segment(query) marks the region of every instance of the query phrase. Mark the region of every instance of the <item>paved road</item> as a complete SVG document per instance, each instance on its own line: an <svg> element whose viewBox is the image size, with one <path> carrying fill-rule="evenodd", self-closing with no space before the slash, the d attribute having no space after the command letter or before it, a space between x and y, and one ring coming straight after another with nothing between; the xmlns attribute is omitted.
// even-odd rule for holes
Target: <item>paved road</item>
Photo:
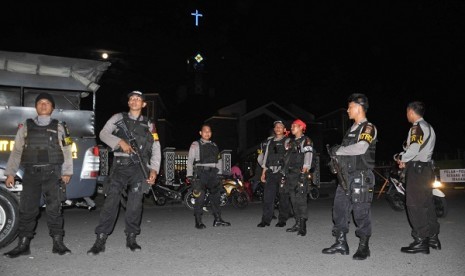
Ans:
<svg viewBox="0 0 465 276"><path fill-rule="evenodd" d="M172 275L379 275L464 275L465 265L463 233L465 229L465 191L446 190L450 210L447 217L440 219L442 251L432 251L430 255L419 254L411 255L400 253L400 247L408 245L411 241L409 225L404 212L394 212L384 199L375 200L373 207L373 222L374 234L371 240L371 257L364 261L354 261L351 256L356 250L358 243L352 224L348 239L351 255L322 255L321 249L332 244L334 240L330 233L332 225L331 218L332 195L309 202L310 209L307 236L301 237L277 227L256 228L261 216L261 205L257 202L251 203L244 211L228 207L223 208L223 217L232 223L231 227L212 228L213 215L206 214L204 218L207 228L203 230L195 230L193 214L180 204L169 204L163 207L146 204L142 224L142 233L138 238L143 251L134 253L125 248L122 211L113 233L108 239L106 252L98 256L87 256L86 252L95 240L94 229L98 220L98 211L89 212L84 209L65 209L66 233L65 242L74 253L67 256L59 256L51 253L51 239L48 235L45 215L40 218L36 235L31 244L32 255L14 259L2 258L0 262L0 275ZM0 251L5 252L15 247L16 241Z"/></svg>

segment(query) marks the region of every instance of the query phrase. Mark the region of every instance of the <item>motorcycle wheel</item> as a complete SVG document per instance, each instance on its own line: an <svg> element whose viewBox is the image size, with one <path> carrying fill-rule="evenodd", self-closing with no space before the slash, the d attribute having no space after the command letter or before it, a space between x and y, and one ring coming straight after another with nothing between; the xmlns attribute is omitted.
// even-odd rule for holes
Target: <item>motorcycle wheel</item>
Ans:
<svg viewBox="0 0 465 276"><path fill-rule="evenodd" d="M396 211L401 211L405 210L405 196L397 192L390 192L385 195L388 202L391 208Z"/></svg>
<svg viewBox="0 0 465 276"><path fill-rule="evenodd" d="M312 186L310 189L309 196L312 200L314 200L318 199L320 195L319 190L316 186Z"/></svg>
<svg viewBox="0 0 465 276"><path fill-rule="evenodd" d="M244 191L240 192L236 191L234 191L232 195L232 203L233 207L240 209L243 209L247 207L249 199L247 193Z"/></svg>
<svg viewBox="0 0 465 276"><path fill-rule="evenodd" d="M443 197L433 196L433 200L435 207L436 214L438 218L443 218L447 216L448 211L446 199Z"/></svg>
<svg viewBox="0 0 465 276"><path fill-rule="evenodd" d="M18 233L19 221L19 207L18 200L9 192L3 188L0 187L0 248L4 247L11 243L16 237Z"/></svg>
<svg viewBox="0 0 465 276"><path fill-rule="evenodd" d="M195 199L195 197L193 195L192 190L188 190L185 195L183 201L184 205L188 208L192 210L194 209Z"/></svg>

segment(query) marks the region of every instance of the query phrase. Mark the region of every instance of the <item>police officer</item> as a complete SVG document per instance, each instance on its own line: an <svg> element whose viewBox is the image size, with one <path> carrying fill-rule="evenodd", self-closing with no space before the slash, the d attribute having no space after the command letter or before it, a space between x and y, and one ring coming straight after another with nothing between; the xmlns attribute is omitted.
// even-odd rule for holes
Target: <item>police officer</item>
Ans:
<svg viewBox="0 0 465 276"><path fill-rule="evenodd" d="M333 207L333 234L336 238L336 242L331 247L323 249L321 253L328 254L340 253L344 255L349 254L349 249L346 238L346 234L349 230L349 226L350 214L353 212L354 221L357 228L355 232L360 239L359 246L352 258L356 260L363 260L370 256L369 241L372 232L371 221L371 205L375 180L372 170L375 164L375 153L377 138L377 130L375 126L367 120L366 113L369 105L368 99L364 94L354 93L348 97L348 107L347 111L350 119L354 120L354 123L344 136L341 146L333 146L331 154L336 155L340 162L341 172L348 186L344 188L341 184L337 187Z"/></svg>
<svg viewBox="0 0 465 276"><path fill-rule="evenodd" d="M33 237L39 211L40 202L43 194L45 195L46 213L48 217L47 222L50 236L54 239L52 252L61 255L72 253L63 243L64 230L63 225L64 221L62 212L61 201L64 201L65 197L62 185L68 184L73 173L73 168L71 147L72 141L65 123L51 118L55 105L53 97L47 93L40 93L35 99L35 106L38 117L32 119L27 119L25 123L20 125L16 135L14 147L10 155L5 172L7 176L5 183L7 188L14 188L14 178L21 163L24 167L23 188L21 194L19 218L19 239L18 246L3 255L12 258L30 254L30 241Z"/></svg>
<svg viewBox="0 0 465 276"><path fill-rule="evenodd" d="M217 145L210 140L212 135L211 126L208 124L203 124L200 129L199 133L201 138L191 144L188 155L187 166L187 177L193 186L193 195L195 198L194 210L195 222L195 227L198 229L203 229L207 227L202 223L203 206L204 208L206 188L210 190L210 200L214 217L213 227L222 226L230 226L231 224L223 220L221 216L220 205L220 193L221 185L218 180L218 175L222 173L222 163L219 157L219 150Z"/></svg>
<svg viewBox="0 0 465 276"><path fill-rule="evenodd" d="M432 197L431 185L434 180L434 174L432 161L432 157L436 140L436 136L433 127L422 118L425 112L425 105L421 102L415 101L408 104L407 109L407 119L412 125L408 134L406 150L397 156L400 158L397 161L399 168L406 169L406 204L408 217L412 228L411 234L415 241L408 246L401 248L401 252L408 253L421 253L430 254L429 248L437 249L441 250L441 245L438 236L440 226L438 222Z"/></svg>
<svg viewBox="0 0 465 276"><path fill-rule="evenodd" d="M291 124L291 132L294 136L287 146L287 151L284 158L283 174L285 175L285 182L280 183L280 189L289 194L294 213L295 223L291 228L286 229L287 232L297 232L298 235L305 236L307 231L306 228L306 222L308 218L307 198L308 194L308 185L306 179L309 175L312 163L313 153L313 141L303 133L306 131L306 125L302 120L298 119Z"/></svg>
<svg viewBox="0 0 465 276"><path fill-rule="evenodd" d="M113 115L106 123L99 136L101 140L114 150L114 157L109 178L109 185L107 189L105 202L100 214L100 220L95 230L97 237L93 246L87 251L87 255L96 255L105 251L105 245L108 235L112 233L118 214L121 193L127 189L128 191L125 218L126 247L133 251L140 251L141 247L136 241L136 237L141 231L140 227L143 204L143 194L149 192L150 186L154 184L160 167L161 157L160 144L152 122L142 115L142 109L146 106L145 95L139 91L134 91L128 94L128 101L129 111ZM135 140L139 151L130 143L131 138ZM142 168L148 173L145 179ZM141 164L137 156L140 152ZM129 135L125 130L130 131Z"/></svg>
<svg viewBox="0 0 465 276"><path fill-rule="evenodd" d="M274 122L274 136L268 138L264 147L263 153L258 156L257 161L262 164L261 182L265 183L264 187L263 210L261 222L256 227L262 227L269 226L273 217L274 211L275 199L278 194L278 188L283 176L282 171L281 171L284 164L284 155L286 151L286 146L289 142L290 139L286 137L286 129L284 123L280 120ZM290 211L289 192L285 193L284 190L279 194L279 208L278 223L274 226L279 227L284 227L289 216Z"/></svg>

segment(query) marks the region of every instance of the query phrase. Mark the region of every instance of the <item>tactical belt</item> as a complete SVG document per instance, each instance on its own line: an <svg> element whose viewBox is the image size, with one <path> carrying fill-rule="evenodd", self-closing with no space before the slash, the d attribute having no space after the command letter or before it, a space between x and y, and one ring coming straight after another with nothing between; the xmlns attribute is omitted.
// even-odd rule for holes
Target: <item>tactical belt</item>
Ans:
<svg viewBox="0 0 465 276"><path fill-rule="evenodd" d="M417 161L411 161L407 163L412 164L410 165L414 167L423 166L431 166L432 164L432 162L431 161L427 162Z"/></svg>
<svg viewBox="0 0 465 276"><path fill-rule="evenodd" d="M301 169L299 168L293 168L292 167L288 168L286 171L285 169L285 173L300 173L301 171Z"/></svg>
<svg viewBox="0 0 465 276"><path fill-rule="evenodd" d="M214 167L200 166L196 166L197 169L200 173L200 171L204 171L209 172L215 170L213 169L217 169L218 168Z"/></svg>
<svg viewBox="0 0 465 276"><path fill-rule="evenodd" d="M26 166L26 169L30 170L36 173L46 171L50 171L55 169L61 165L51 164L46 164L44 165L30 165Z"/></svg>
<svg viewBox="0 0 465 276"><path fill-rule="evenodd" d="M130 165L135 165L136 163L131 157L121 156L115 156L115 162L119 165L127 166Z"/></svg>

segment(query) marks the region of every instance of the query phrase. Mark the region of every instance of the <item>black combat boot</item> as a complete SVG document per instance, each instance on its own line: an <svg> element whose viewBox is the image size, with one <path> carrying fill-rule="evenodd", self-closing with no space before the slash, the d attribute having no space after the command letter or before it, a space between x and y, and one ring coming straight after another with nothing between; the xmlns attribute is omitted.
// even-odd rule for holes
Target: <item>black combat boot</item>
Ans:
<svg viewBox="0 0 465 276"><path fill-rule="evenodd" d="M105 252L105 245L108 235L104 233L99 233L98 235L97 233L97 238L94 244L91 249L87 251L87 255L97 255L102 252Z"/></svg>
<svg viewBox="0 0 465 276"><path fill-rule="evenodd" d="M429 238L424 238L414 237L414 242L412 243L407 247L403 247L401 248L401 252L408 253L414 253L412 254L419 253L430 254L429 245Z"/></svg>
<svg viewBox="0 0 465 276"><path fill-rule="evenodd" d="M370 236L361 236L360 239L359 246L356 252L353 256L353 259L356 260L364 260L368 257L370 256L369 241Z"/></svg>
<svg viewBox="0 0 465 276"><path fill-rule="evenodd" d="M305 236L307 232L306 227L306 223L307 219L303 218L300 218L300 223L297 235L304 236Z"/></svg>
<svg viewBox="0 0 465 276"><path fill-rule="evenodd" d="M269 223L262 221L256 226L262 228L268 226L270 226L270 223Z"/></svg>
<svg viewBox="0 0 465 276"><path fill-rule="evenodd" d="M434 234L433 236L429 237L429 247L433 248L434 249L441 250L441 243L439 239L438 238L438 234Z"/></svg>
<svg viewBox="0 0 465 276"><path fill-rule="evenodd" d="M20 256L23 255L30 255L30 241L31 239L27 237L19 237L18 241L18 245L15 248L8 252L4 253L4 256L11 258L15 258Z"/></svg>
<svg viewBox="0 0 465 276"><path fill-rule="evenodd" d="M276 223L275 227L282 227L286 226L286 222L284 221L278 221L278 223Z"/></svg>
<svg viewBox="0 0 465 276"><path fill-rule="evenodd" d="M202 215L200 214L196 214L195 217L195 227L198 229L202 229L206 228L205 224L203 224L202 219Z"/></svg>
<svg viewBox="0 0 465 276"><path fill-rule="evenodd" d="M67 248L63 242L63 235L55 235L51 237L53 238L53 244L52 253L56 253L60 255L67 255L71 254L71 250Z"/></svg>
<svg viewBox="0 0 465 276"><path fill-rule="evenodd" d="M229 226L232 224L228 222L227 222L222 219L220 214L214 214L214 218L213 227L222 226Z"/></svg>
<svg viewBox="0 0 465 276"><path fill-rule="evenodd" d="M137 244L136 239L136 234L134 233L128 233L127 236L126 243L126 247L130 249L131 251L136 252L134 251L139 251L141 250L141 246Z"/></svg>
<svg viewBox="0 0 465 276"><path fill-rule="evenodd" d="M328 248L324 248L322 251L323 254L331 254L340 253L343 255L348 255L349 253L349 249L346 238L346 233L341 232L337 232L336 235L336 241L332 246Z"/></svg>
<svg viewBox="0 0 465 276"><path fill-rule="evenodd" d="M296 217L295 220L295 224L290 228L286 229L286 232L297 232L300 228L300 219Z"/></svg>

